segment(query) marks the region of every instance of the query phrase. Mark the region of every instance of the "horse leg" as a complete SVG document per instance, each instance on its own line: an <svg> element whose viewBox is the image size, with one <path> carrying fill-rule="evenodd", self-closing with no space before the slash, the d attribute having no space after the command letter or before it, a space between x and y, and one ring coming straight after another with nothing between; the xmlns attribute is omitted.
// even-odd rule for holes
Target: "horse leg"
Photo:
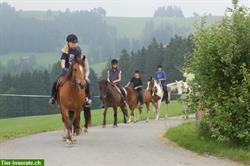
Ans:
<svg viewBox="0 0 250 166"><path fill-rule="evenodd" d="M140 108L138 108L139 110L136 121L139 121L140 120L140 116L142 112L142 109Z"/></svg>
<svg viewBox="0 0 250 166"><path fill-rule="evenodd" d="M72 133L73 128L73 124L76 114L77 113L73 113L75 112L69 110L68 113L68 119L66 125L67 125L68 137L66 141L69 145L70 144L74 143L73 138L73 131Z"/></svg>
<svg viewBox="0 0 250 166"><path fill-rule="evenodd" d="M149 120L149 109L150 103L148 101L146 104L147 113L147 117L146 122L150 121Z"/></svg>
<svg viewBox="0 0 250 166"><path fill-rule="evenodd" d="M129 116L128 124L129 123L131 122L134 115L134 110L131 108L130 107L131 112Z"/></svg>
<svg viewBox="0 0 250 166"><path fill-rule="evenodd" d="M106 118L107 108L105 108L103 114L103 128L106 128Z"/></svg>
<svg viewBox="0 0 250 166"><path fill-rule="evenodd" d="M70 144L72 143L71 137L72 129L72 123L70 122L68 110L61 108L63 110L61 111L64 124L65 128L66 128L65 132L66 134L64 138L67 143Z"/></svg>
<svg viewBox="0 0 250 166"><path fill-rule="evenodd" d="M76 136L80 135L81 131L80 124L80 112L81 110L78 111L74 114L76 114L75 117L73 127L74 125L74 132L76 135Z"/></svg>
<svg viewBox="0 0 250 166"><path fill-rule="evenodd" d="M134 110L130 109L131 110L129 115L128 122L129 124L131 122L134 115Z"/></svg>
<svg viewBox="0 0 250 166"><path fill-rule="evenodd" d="M125 124L127 123L127 121L126 117L128 116L127 113L127 109L126 105L124 105L120 107L122 111L123 115L123 119Z"/></svg>
<svg viewBox="0 0 250 166"><path fill-rule="evenodd" d="M155 120L157 120L157 119L158 115L157 117L158 113L158 102L154 102L154 109L156 116Z"/></svg>
<svg viewBox="0 0 250 166"><path fill-rule="evenodd" d="M117 107L113 107L114 113L114 122L113 127L115 127L113 128L118 127L117 122Z"/></svg>
<svg viewBox="0 0 250 166"><path fill-rule="evenodd" d="M156 119L157 120L159 120L160 116L160 108L161 100L158 100L157 105Z"/></svg>

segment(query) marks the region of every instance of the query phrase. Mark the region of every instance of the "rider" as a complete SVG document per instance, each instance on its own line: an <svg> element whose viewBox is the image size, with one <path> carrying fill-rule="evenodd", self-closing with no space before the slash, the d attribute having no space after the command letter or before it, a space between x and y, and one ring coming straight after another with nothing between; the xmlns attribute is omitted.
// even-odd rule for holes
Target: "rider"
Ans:
<svg viewBox="0 0 250 166"><path fill-rule="evenodd" d="M164 93L164 98L166 103L168 103L168 96L167 83L167 79L165 70L164 72L161 65L158 65L157 68L157 70L154 74L154 79L156 79L161 85L163 89Z"/></svg>
<svg viewBox="0 0 250 166"><path fill-rule="evenodd" d="M131 82L133 85L134 90L137 92L138 97L139 105L142 105L144 102L143 87L142 81L140 77L140 73L137 69L134 73L134 77L131 78L130 82L127 83L126 87L130 86Z"/></svg>
<svg viewBox="0 0 250 166"><path fill-rule="evenodd" d="M77 46L78 40L77 36L74 34L69 34L66 38L67 43L65 45L62 49L62 54L60 60L61 58L60 64L61 68L61 72L59 76L55 81L53 84L51 97L49 101L50 104L55 104L57 92L57 85L58 81L61 76L65 76L69 68L71 63L74 58L81 58L81 50L79 46ZM88 61L86 57L85 58L86 77L86 80L89 80L88 77L89 70ZM91 104L90 93L88 93L88 98L87 105ZM87 90L85 91L89 91L89 87L87 84Z"/></svg>
<svg viewBox="0 0 250 166"><path fill-rule="evenodd" d="M114 85L119 88L120 92L121 91L124 102L125 102L125 99L126 95L124 90L120 84L121 80L121 72L122 74L121 69L120 71L118 67L119 65L118 60L114 59L111 62L111 69L108 70L107 76L107 80Z"/></svg>

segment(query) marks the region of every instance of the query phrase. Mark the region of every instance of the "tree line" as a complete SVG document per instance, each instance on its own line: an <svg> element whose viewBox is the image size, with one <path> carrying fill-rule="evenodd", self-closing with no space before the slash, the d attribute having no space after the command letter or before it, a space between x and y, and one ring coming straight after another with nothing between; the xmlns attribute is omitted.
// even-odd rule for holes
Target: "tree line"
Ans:
<svg viewBox="0 0 250 166"><path fill-rule="evenodd" d="M161 43L157 42L154 38L148 46L136 51L132 51L130 54L125 48L121 52L119 62L119 67L122 71L122 84L125 85L132 77L135 70L139 70L141 74L144 85L145 88L145 84L150 76L156 71L158 65L162 65L164 70L167 72L167 81L170 82L177 80L183 79L182 73L182 69L184 62L184 58L187 54L192 52L193 48L193 44L191 40L192 36L185 38L179 36L175 36L175 37L171 39L169 43L165 46ZM107 64L105 69L103 70L101 78L106 80L107 74L107 70L111 67L110 62L111 58Z"/></svg>
<svg viewBox="0 0 250 166"><path fill-rule="evenodd" d="M156 11L154 13L154 17L184 17L184 15L181 8L174 6L170 6L164 7L164 6L162 7L158 7Z"/></svg>

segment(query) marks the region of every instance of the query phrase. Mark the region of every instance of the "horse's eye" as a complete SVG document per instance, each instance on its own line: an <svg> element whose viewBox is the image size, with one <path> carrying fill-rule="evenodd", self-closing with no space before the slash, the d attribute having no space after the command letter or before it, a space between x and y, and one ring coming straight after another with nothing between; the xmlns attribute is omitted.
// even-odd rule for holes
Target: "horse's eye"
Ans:
<svg viewBox="0 0 250 166"><path fill-rule="evenodd" d="M77 69L74 69L74 71L77 71Z"/></svg>

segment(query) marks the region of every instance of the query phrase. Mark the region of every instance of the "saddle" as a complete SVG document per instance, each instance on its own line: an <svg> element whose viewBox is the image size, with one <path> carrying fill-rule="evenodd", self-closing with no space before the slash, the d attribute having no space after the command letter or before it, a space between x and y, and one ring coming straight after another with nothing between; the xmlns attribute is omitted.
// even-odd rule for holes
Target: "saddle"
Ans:
<svg viewBox="0 0 250 166"><path fill-rule="evenodd" d="M117 90L121 96L126 98L127 96L127 92L125 88L123 87L122 86L123 92L120 90L118 86L114 85L114 86ZM123 93L124 91L124 95Z"/></svg>

